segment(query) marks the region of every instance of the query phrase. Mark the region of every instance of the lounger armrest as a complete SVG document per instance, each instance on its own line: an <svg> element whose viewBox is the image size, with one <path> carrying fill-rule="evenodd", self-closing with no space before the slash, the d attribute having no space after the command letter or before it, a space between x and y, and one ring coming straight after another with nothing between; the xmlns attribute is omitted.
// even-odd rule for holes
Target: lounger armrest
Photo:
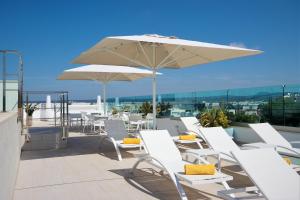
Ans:
<svg viewBox="0 0 300 200"><path fill-rule="evenodd" d="M135 157L139 159L148 158L149 156L150 155L146 153L142 153L140 154L134 154L134 158Z"/></svg>
<svg viewBox="0 0 300 200"><path fill-rule="evenodd" d="M192 150L188 150L183 153L190 154L191 154L199 156L205 156L218 155L221 153L212 149L190 149Z"/></svg>
<svg viewBox="0 0 300 200"><path fill-rule="evenodd" d="M196 135L197 135L197 133L191 130L188 130L183 133L188 134L192 133Z"/></svg>
<svg viewBox="0 0 300 200"><path fill-rule="evenodd" d="M278 145L278 146L275 147L275 150L279 150L277 149L279 148L285 149L297 155L300 155L300 153L290 148Z"/></svg>
<svg viewBox="0 0 300 200"><path fill-rule="evenodd" d="M258 148L275 148L276 146L277 145L267 144L262 142L258 142L256 143L250 143L242 145L243 148L253 149Z"/></svg>
<svg viewBox="0 0 300 200"><path fill-rule="evenodd" d="M209 162L204 158L203 157L209 156L213 156L217 157L218 163L217 161L218 171L222 170L221 169L221 161L220 152L210 149L193 149L189 150L188 149L185 153L184 151L184 155L190 155L195 157L198 161L198 162L200 161L205 164L209 164Z"/></svg>
<svg viewBox="0 0 300 200"><path fill-rule="evenodd" d="M288 143L295 144L300 144L300 141L291 141Z"/></svg>

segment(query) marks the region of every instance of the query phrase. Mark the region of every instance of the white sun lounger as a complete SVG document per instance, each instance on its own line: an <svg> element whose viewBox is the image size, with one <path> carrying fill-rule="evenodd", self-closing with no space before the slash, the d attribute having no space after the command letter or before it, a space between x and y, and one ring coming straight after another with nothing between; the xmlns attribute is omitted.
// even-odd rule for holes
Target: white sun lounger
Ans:
<svg viewBox="0 0 300 200"><path fill-rule="evenodd" d="M113 143L115 149L117 153L118 159L120 162L122 159L122 157L119 148L127 149L130 148L142 148L142 141L141 144L123 144L123 138L127 137L128 135L123 121L121 120L105 120L104 123L106 136L104 136L100 142L100 148L103 141L108 140Z"/></svg>
<svg viewBox="0 0 300 200"><path fill-rule="evenodd" d="M210 127L206 128L202 127L198 129L201 133L201 135L204 139L210 148L211 149L219 153L220 153L220 158L232 162L236 162L232 157L230 152L240 150L240 148L232 139L225 130L221 127ZM186 151L186 152L196 154L196 155L200 153L202 155L204 154L203 153L201 149L199 150L195 149L191 149Z"/></svg>
<svg viewBox="0 0 300 200"><path fill-rule="evenodd" d="M158 119L157 122L157 129L160 130L168 130L169 133L172 137L175 142L181 144L192 144L196 143L201 149L203 148L201 144L202 140L203 139L197 138L194 140L181 140L179 139L179 135L188 133L187 132L187 129L186 129L184 124L180 121L176 120L172 120L168 118L164 118L162 119Z"/></svg>
<svg viewBox="0 0 300 200"><path fill-rule="evenodd" d="M257 187L245 188L233 189L221 191L217 192L219 196L225 199L234 199L230 195L234 194L247 192L254 191L258 190L260 194L255 198L263 198L271 200L300 200L300 177L278 154L274 149L268 148L263 149L257 149L238 151L233 151L232 154L233 156L244 170L252 181ZM245 195L243 199L246 199Z"/></svg>
<svg viewBox="0 0 300 200"><path fill-rule="evenodd" d="M268 123L259 123L255 124L248 124L265 143L255 143L243 145L246 147L250 147L259 148L267 146L271 146L273 145L276 150L277 151L281 154L295 157L300 158L300 149L298 148L292 148L294 147L290 144L296 144L296 143L300 144L300 141L297 141L289 142Z"/></svg>
<svg viewBox="0 0 300 200"><path fill-rule="evenodd" d="M198 184L221 183L224 185L225 189L230 189L226 181L234 179L230 176L222 173L218 171L216 171L215 175L184 175L184 165L189 162L183 161L182 157L179 151L167 130L146 130L144 131L140 131L140 134L144 142L145 148L148 153L142 157L140 157L136 164L133 167L132 171L134 171L137 167L140 162L146 162L168 173L168 174L176 187L181 199L188 199L179 181L181 180L186 182L191 185ZM207 164L208 163L205 159L198 157L202 162Z"/></svg>
<svg viewBox="0 0 300 200"><path fill-rule="evenodd" d="M232 163L236 164L236 160L232 157L231 152L233 151L244 150L245 148L250 149L248 148L252 149L255 147L251 147L251 144L250 144L241 149L232 139L225 130L221 127L212 127L206 128L202 127L198 130L200 130L206 142L210 148L211 149L216 152L219 153L219 158L223 159ZM191 149L186 151L188 153L198 155L199 153L202 157L205 153L200 149ZM296 170L298 171L299 169L299 165L296 165L292 164L291 166ZM262 147L265 148L274 148L274 146L268 146L266 145ZM211 155L214 153L210 152L211 153L207 155Z"/></svg>
<svg viewBox="0 0 300 200"><path fill-rule="evenodd" d="M201 127L202 127L199 121L196 117L182 117L180 118L184 125L188 131L196 134L200 137L201 137L201 139L205 140L205 139L202 135L202 134L199 129Z"/></svg>

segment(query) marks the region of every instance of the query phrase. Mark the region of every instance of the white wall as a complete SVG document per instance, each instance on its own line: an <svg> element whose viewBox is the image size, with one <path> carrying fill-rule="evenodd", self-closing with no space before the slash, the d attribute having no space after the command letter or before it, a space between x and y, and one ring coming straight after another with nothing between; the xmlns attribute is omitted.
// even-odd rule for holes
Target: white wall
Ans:
<svg viewBox="0 0 300 200"><path fill-rule="evenodd" d="M20 157L21 149L21 140L20 127L17 123L17 113L13 112L9 113L0 113L0 200L8 200L12 199L16 180L17 176Z"/></svg>

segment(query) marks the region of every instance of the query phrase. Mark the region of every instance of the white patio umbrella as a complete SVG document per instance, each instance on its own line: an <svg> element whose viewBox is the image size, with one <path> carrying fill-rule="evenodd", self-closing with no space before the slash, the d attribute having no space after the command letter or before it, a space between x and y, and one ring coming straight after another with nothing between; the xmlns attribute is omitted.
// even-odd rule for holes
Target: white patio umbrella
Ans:
<svg viewBox="0 0 300 200"><path fill-rule="evenodd" d="M142 66L151 68L153 72L153 104L154 126L156 128L156 123L155 119L156 113L156 73L158 69L166 67L167 68L182 68L194 65L204 64L212 62L235 58L238 57L253 55L261 53L261 51L229 46L179 39L175 37L168 37L156 35L137 35L135 36L125 36L109 37L105 38L87 51L83 53L73 61L73 63L86 64L100 64L121 65L138 67Z"/></svg>
<svg viewBox="0 0 300 200"><path fill-rule="evenodd" d="M99 65L85 65L87 66L83 66L66 70L56 79L61 80L94 80L102 83L103 92L104 112L106 115L106 87L107 83L114 81L131 81L143 78L152 76L152 71L130 67L124 66Z"/></svg>

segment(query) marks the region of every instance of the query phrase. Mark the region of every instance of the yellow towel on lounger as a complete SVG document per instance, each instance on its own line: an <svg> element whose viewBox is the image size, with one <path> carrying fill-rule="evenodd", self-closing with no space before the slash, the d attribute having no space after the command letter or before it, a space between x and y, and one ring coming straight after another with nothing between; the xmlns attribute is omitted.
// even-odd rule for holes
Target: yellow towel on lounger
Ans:
<svg viewBox="0 0 300 200"><path fill-rule="evenodd" d="M140 138L124 138L123 140L123 144L140 144L141 141Z"/></svg>
<svg viewBox="0 0 300 200"><path fill-rule="evenodd" d="M196 139L196 135L192 134L194 135L180 135L179 138L181 140L195 140Z"/></svg>
<svg viewBox="0 0 300 200"><path fill-rule="evenodd" d="M292 162L288 157L283 157L283 158L289 166L290 164L291 166Z"/></svg>
<svg viewBox="0 0 300 200"><path fill-rule="evenodd" d="M214 165L212 164L185 164L184 166L184 170L186 175L214 175L216 170Z"/></svg>

